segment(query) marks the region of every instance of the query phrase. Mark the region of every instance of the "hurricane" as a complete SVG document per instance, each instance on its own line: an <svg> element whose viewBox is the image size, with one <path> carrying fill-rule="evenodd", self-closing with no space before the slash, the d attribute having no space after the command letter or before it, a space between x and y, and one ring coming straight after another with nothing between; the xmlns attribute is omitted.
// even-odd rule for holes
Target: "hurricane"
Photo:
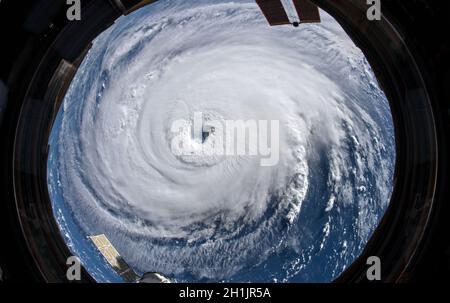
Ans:
<svg viewBox="0 0 450 303"><path fill-rule="evenodd" d="M90 235L105 234L128 264L138 273L159 272L176 282L330 282L345 270L361 253L384 214L391 196L395 161L394 129L388 101L363 53L348 36L336 20L321 9L321 23L269 27L255 1L159 1L120 18L93 41L68 90L55 121L49 142L48 185L54 214L66 243L96 281L115 281L116 277L86 238ZM262 156L245 154L229 155L182 155L174 148L173 139L178 136L184 144L205 148L221 139L222 133L216 132L194 143L191 128L198 113L207 121L278 121L278 133L268 143L272 153L277 153L276 162L261 166ZM186 122L178 131L174 131L174 120Z"/></svg>

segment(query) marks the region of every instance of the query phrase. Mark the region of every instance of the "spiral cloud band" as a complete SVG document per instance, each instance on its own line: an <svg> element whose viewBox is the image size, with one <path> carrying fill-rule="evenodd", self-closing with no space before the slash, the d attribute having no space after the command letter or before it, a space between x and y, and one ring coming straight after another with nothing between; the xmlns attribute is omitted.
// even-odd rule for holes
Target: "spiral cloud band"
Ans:
<svg viewBox="0 0 450 303"><path fill-rule="evenodd" d="M177 281L330 281L345 269L359 254L383 215L391 194L395 155L393 128L388 103L363 55L333 18L321 10L322 24L269 27L254 1L223 1L160 1L121 18L95 40L71 84L52 131L48 171L49 188L55 214L68 245L98 281L103 279L98 264L91 264L78 237L105 233L123 257L138 272L157 271ZM213 154L179 152L173 142L175 136L194 151L220 139L221 133L211 129L200 141L193 134L196 113L201 113L203 121L255 121L259 132L247 132L248 142L263 135L265 153ZM269 151L277 158L274 165L260 165ZM175 121L184 121L180 127L173 128ZM271 137L271 130L277 129L276 137Z"/></svg>

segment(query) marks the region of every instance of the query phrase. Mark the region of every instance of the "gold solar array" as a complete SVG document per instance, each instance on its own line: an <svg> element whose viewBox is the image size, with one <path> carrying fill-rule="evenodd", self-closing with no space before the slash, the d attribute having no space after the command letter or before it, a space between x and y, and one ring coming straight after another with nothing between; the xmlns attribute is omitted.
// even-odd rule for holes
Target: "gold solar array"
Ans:
<svg viewBox="0 0 450 303"><path fill-rule="evenodd" d="M94 244L105 258L108 262L119 275L123 278L125 282L136 282L139 278L139 277L120 255L108 239L103 233L99 235L89 237Z"/></svg>

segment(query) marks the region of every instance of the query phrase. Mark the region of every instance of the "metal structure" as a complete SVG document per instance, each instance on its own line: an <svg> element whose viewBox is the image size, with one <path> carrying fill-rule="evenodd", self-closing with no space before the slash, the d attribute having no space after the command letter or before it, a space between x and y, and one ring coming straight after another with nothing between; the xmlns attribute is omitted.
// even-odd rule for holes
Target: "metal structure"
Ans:
<svg viewBox="0 0 450 303"><path fill-rule="evenodd" d="M97 248L102 255L118 274L122 277L125 282L130 283L171 283L169 279L158 273L154 272L147 272L141 277L135 273L135 272L126 262L118 252L109 240L103 233L99 235L91 236L89 237L93 243Z"/></svg>
<svg viewBox="0 0 450 303"><path fill-rule="evenodd" d="M118 274L122 277L124 281L130 283L137 282L140 278L133 270L125 261L104 234L98 235L89 237L93 243L98 249L108 262Z"/></svg>
<svg viewBox="0 0 450 303"><path fill-rule="evenodd" d="M280 0L255 0L268 22L272 26L278 25L291 24L285 10Z"/></svg>
<svg viewBox="0 0 450 303"><path fill-rule="evenodd" d="M170 280L169 280L160 274L155 272L148 272L147 274L146 272L138 282L139 283L171 283Z"/></svg>
<svg viewBox="0 0 450 303"><path fill-rule="evenodd" d="M261 10L266 19L271 26L290 24L297 26L299 25L297 21L290 20L286 12L286 8L281 0L255 0ZM318 23L321 21L318 7L314 3L309 0L292 0L297 14L300 21L300 23Z"/></svg>
<svg viewBox="0 0 450 303"><path fill-rule="evenodd" d="M319 10L317 6L309 0L293 0L294 5L300 20L300 23L320 23L321 19L320 18Z"/></svg>

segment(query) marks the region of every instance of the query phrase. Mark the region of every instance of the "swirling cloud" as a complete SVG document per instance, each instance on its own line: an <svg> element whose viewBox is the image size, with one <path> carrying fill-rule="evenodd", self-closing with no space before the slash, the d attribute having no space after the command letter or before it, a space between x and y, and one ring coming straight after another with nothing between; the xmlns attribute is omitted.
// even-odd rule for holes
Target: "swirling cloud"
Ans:
<svg viewBox="0 0 450 303"><path fill-rule="evenodd" d="M331 17L322 12L323 23L312 25L269 27L254 2L201 1L189 6L180 2L160 1L118 21L97 39L82 64L67 94L53 133L54 141L50 156L57 164L49 166L50 193L59 184L63 199L81 230L86 234L105 233L128 262L139 271L157 271L181 281L200 280L244 280L326 281L336 276L357 256L381 218L390 197L394 156L392 121L387 102L363 55ZM175 120L192 121L196 111L213 120L279 120L279 162L275 166L262 167L258 157L244 155L216 157L180 157L170 145L174 135L170 127Z"/></svg>

